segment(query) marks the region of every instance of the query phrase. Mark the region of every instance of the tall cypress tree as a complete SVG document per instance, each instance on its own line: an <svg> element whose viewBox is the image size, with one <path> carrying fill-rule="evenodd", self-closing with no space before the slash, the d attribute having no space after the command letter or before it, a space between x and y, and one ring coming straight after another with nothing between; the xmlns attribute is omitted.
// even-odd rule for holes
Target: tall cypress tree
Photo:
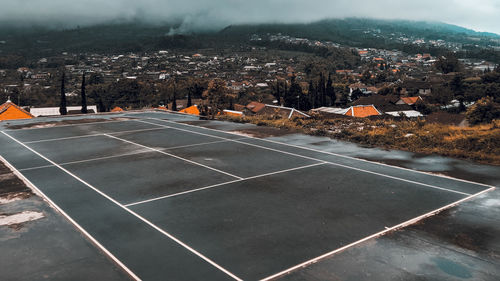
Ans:
<svg viewBox="0 0 500 281"><path fill-rule="evenodd" d="M325 106L326 104L326 91L325 82L325 78L322 72L320 73L320 77L318 89L318 106Z"/></svg>
<svg viewBox="0 0 500 281"><path fill-rule="evenodd" d="M281 99L280 90L280 86L279 79L276 79L276 83L275 96L274 94L276 101L277 99L277 105L281 105Z"/></svg>
<svg viewBox="0 0 500 281"><path fill-rule="evenodd" d="M192 106L191 91L191 90L188 91L187 106L185 107L190 107Z"/></svg>
<svg viewBox="0 0 500 281"><path fill-rule="evenodd" d="M311 80L310 79L309 84L308 92L310 103L311 103L313 108L317 108L316 97L316 89L314 87L313 81Z"/></svg>
<svg viewBox="0 0 500 281"><path fill-rule="evenodd" d="M336 98L335 90L333 84L333 82L331 78L331 74L329 74L327 83L326 88L326 95L329 97L330 101L329 106L333 106L335 104Z"/></svg>
<svg viewBox="0 0 500 281"><path fill-rule="evenodd" d="M67 115L66 99L65 90L65 72L62 73L61 84L61 89L60 102L60 106L59 111L61 115Z"/></svg>
<svg viewBox="0 0 500 281"><path fill-rule="evenodd" d="M176 96L176 83L174 80L173 89L173 97L172 106L171 110L173 111L177 111Z"/></svg>
<svg viewBox="0 0 500 281"><path fill-rule="evenodd" d="M81 107L82 105L81 112L82 114L86 114L88 113L87 106L87 101L85 89L86 85L85 84L85 72L82 77L81 94Z"/></svg>

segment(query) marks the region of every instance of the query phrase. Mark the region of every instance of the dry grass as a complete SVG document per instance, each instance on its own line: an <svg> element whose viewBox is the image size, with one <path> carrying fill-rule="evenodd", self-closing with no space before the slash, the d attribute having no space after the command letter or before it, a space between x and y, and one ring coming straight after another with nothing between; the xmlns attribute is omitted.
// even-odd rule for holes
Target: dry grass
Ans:
<svg viewBox="0 0 500 281"><path fill-rule="evenodd" d="M313 118L304 120L296 118L292 119L282 119L277 117L261 116L253 117L225 117L224 119L236 122L252 123L257 125L298 130L311 135L321 135L371 146L403 150L426 154L436 154L475 161L489 164L500 165L500 119L490 124L467 127L459 127L425 122L425 120L374 120L359 118Z"/></svg>

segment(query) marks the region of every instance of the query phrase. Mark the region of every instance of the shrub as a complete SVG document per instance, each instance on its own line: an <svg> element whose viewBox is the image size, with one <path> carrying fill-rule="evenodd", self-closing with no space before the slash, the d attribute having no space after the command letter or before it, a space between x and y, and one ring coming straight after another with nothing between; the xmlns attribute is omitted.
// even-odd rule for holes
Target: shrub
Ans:
<svg viewBox="0 0 500 281"><path fill-rule="evenodd" d="M467 110L466 117L470 124L474 125L484 123L491 123L493 120L500 119L500 103L495 103L491 97L486 97L479 100L472 106Z"/></svg>

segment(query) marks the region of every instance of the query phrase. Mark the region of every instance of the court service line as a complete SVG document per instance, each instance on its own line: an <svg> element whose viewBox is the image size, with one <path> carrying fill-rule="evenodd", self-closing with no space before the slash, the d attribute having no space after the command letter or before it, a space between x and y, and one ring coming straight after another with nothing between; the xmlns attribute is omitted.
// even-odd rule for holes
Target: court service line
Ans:
<svg viewBox="0 0 500 281"><path fill-rule="evenodd" d="M452 207L495 189L495 187L490 187L492 188L487 189L454 202L442 207L406 221L394 226L387 228L384 230L366 237L354 242L309 260L294 266L272 275L264 278L259 281L268 281L282 276L299 269L304 268L308 266L331 256L335 254L357 245L371 239L379 237L384 235L389 232L397 230L406 227L415 223L423 219L427 218Z"/></svg>
<svg viewBox="0 0 500 281"><path fill-rule="evenodd" d="M145 148L176 158L192 164L200 166L220 173L239 179L243 179L243 178L224 171L196 162L176 155L157 149L150 147L124 139L114 136L106 134L103 135L128 143Z"/></svg>
<svg viewBox="0 0 500 281"><path fill-rule="evenodd" d="M77 123L71 124L57 125L57 123L53 124L40 124L40 126L47 126L45 127L27 128L15 129L11 129L3 130L7 132L14 131L19 131L32 130L45 129L63 127L67 127L83 125L103 124L108 123L126 122L135 121L139 121L135 119L131 119L129 120L119 120L101 121L91 122ZM65 119L67 120L81 120L79 119ZM46 121L49 122L62 122L60 121ZM55 126L50 126L50 125L54 125ZM27 125L30 123L26 124ZM35 124L37 123L32 123Z"/></svg>
<svg viewBox="0 0 500 281"><path fill-rule="evenodd" d="M367 170L346 165L318 159L311 157L289 152L254 144L240 141L226 138L188 130L174 127L166 126L167 127L196 134L211 136L217 138L229 140L238 143L250 146L252 146L264 149L282 153L310 160L319 161L325 162L331 165L345 168L358 171L375 175L392 179L400 181L406 182L439 190L448 192L455 193L468 196L472 194L441 187L437 186L415 181L397 177L380 173ZM150 122L142 121L148 123Z"/></svg>
<svg viewBox="0 0 500 281"><path fill-rule="evenodd" d="M34 192L40 196L45 200L54 208L61 214L72 224L88 239L102 251L106 255L120 267L135 280L140 281L141 279L115 256L100 243L89 233L61 208L54 202L42 191L36 186L3 157L0 154L0 160L8 166L14 173L17 176L31 188Z"/></svg>
<svg viewBox="0 0 500 281"><path fill-rule="evenodd" d="M6 133L7 132L2 131L2 133L19 144L32 152L55 166L80 182L93 190L102 196L132 215L136 217L154 229L161 233L189 251L221 271L232 278L239 281L244 281L238 277L199 252L194 249L171 234L162 229L145 218L136 213L123 205L108 195L92 185L88 183L68 170L51 160L27 145ZM136 280L140 280L137 276Z"/></svg>
<svg viewBox="0 0 500 281"><path fill-rule="evenodd" d="M103 160L117 158L136 155L156 152L149 149L144 149L146 150L141 150L134 152L114 155L94 158L74 161L59 163L58 164L62 166L73 164L77 164L82 163ZM220 141L207 142L195 144L178 146L162 148L162 151L168 150L172 150L191 147L200 146L219 143L230 142L226 140L218 140ZM54 167L53 165L41 165L43 166L31 167L27 168L19 169L19 171L26 171ZM248 139L246 138L240 138L243 139Z"/></svg>
<svg viewBox="0 0 500 281"><path fill-rule="evenodd" d="M253 137L249 136L248 138L287 146L316 152L330 155L357 161L398 169L430 176L436 177L473 184L490 188L495 186L462 179L421 171L387 164L369 160L354 157L335 153L297 145L287 143L274 140ZM239 134L231 132L210 128L189 124L176 122L164 119L158 118L146 118L149 119L156 120L164 122L182 125L192 127L199 128L212 131L219 132L231 135L239 135ZM162 114L175 115L174 113L161 112Z"/></svg>
<svg viewBox="0 0 500 281"><path fill-rule="evenodd" d="M23 142L27 144L37 143L48 142L66 140L82 138L91 137L101 136L105 133L98 133L94 134L82 135L67 137L49 139L45 139L33 141ZM168 129L164 127L160 127L158 128L150 128L144 129L130 130L124 131L112 132L106 133L108 134L112 134L133 133L151 131L160 130L164 130Z"/></svg>
<svg viewBox="0 0 500 281"><path fill-rule="evenodd" d="M316 163L314 164L292 168L264 174L259 175L231 181L226 182L199 188L186 191L154 198L127 204L123 206L128 207L143 204L152 202L164 199L178 196L191 193L222 186L238 182L240 182L262 177L294 171L308 168L328 164L326 163Z"/></svg>

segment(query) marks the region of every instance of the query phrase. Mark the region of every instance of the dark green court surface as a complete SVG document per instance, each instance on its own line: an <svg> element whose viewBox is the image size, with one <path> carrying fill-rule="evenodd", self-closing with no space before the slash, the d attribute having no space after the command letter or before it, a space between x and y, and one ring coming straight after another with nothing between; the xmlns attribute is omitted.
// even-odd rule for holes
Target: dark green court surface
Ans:
<svg viewBox="0 0 500 281"><path fill-rule="evenodd" d="M0 154L74 221L78 228L87 232L89 238L95 239L110 257L135 279L153 280L269 280L321 260L368 239L410 224L441 210L490 190L491 186L427 174L311 149L196 126L196 118L173 114L150 112L130 115L133 119L127 120L1 131ZM187 125L178 121L191 121Z"/></svg>

